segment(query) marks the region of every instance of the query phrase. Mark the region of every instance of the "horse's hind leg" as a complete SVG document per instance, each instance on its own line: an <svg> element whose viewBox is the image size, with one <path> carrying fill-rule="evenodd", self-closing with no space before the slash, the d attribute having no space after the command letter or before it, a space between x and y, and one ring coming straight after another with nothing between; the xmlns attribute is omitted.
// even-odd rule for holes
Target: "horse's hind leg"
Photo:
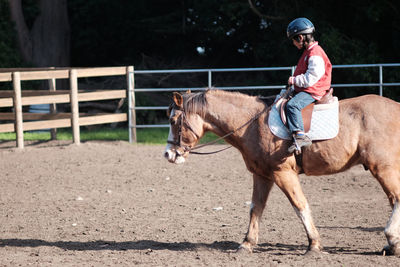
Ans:
<svg viewBox="0 0 400 267"><path fill-rule="evenodd" d="M387 195L391 206L392 206L392 213L384 231L389 244L384 250L393 255L400 256L400 173L398 169L396 169L389 165L385 165L384 167L371 168L371 172L377 179L381 185L383 189Z"/></svg>
<svg viewBox="0 0 400 267"><path fill-rule="evenodd" d="M384 231L389 244L389 246L384 248L384 251L391 255L395 255L399 257L400 257L400 231L399 233L400 227L400 207L399 200L398 198L395 202L391 216Z"/></svg>
<svg viewBox="0 0 400 267"><path fill-rule="evenodd" d="M253 175L253 184L252 205L250 211L250 220L247 233L243 242L239 247L238 251L247 251L252 252L253 247L257 244L258 240L259 224L263 211L265 207L268 196L273 186L274 182L264 177Z"/></svg>

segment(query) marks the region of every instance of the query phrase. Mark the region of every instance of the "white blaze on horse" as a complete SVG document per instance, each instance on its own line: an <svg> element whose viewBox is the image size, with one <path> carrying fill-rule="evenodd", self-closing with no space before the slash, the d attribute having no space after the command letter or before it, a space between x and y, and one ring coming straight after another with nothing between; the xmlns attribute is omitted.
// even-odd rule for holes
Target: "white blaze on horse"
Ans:
<svg viewBox="0 0 400 267"><path fill-rule="evenodd" d="M253 192L248 231L239 249L251 251L258 241L259 222L272 186L275 184L285 193L303 224L309 241L308 252L320 252L322 248L319 234L314 224L309 206L300 184L298 174L303 172L307 175L324 175L342 172L357 164L363 164L379 182L387 196L393 211L384 230L389 245L384 248L387 254L400 255L400 146L396 145L400 137L400 103L375 95L368 95L339 101L339 122L340 130L337 136L328 140L314 141L311 146L302 150L300 165L294 155L286 152L291 141L276 137L270 130L267 124L271 107L257 97L217 90L210 90L198 93L173 94L174 103L169 108L170 132L168 142L164 155L171 163L183 163L205 132L210 131L219 136L225 136L225 140L240 151L248 169L253 175Z"/></svg>

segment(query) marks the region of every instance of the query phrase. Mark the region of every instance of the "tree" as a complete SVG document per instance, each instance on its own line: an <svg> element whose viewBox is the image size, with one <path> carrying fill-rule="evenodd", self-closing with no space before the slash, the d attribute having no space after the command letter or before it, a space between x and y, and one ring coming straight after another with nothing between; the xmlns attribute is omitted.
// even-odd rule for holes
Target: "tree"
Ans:
<svg viewBox="0 0 400 267"><path fill-rule="evenodd" d="M33 20L32 26L30 29L24 15L23 8L21 0L9 0L9 5L11 18L15 25L15 29L17 34L17 40L21 55L25 62L36 67L47 67L51 66L58 67L70 66L70 32L67 8L67 0L41 0L37 1L38 14Z"/></svg>

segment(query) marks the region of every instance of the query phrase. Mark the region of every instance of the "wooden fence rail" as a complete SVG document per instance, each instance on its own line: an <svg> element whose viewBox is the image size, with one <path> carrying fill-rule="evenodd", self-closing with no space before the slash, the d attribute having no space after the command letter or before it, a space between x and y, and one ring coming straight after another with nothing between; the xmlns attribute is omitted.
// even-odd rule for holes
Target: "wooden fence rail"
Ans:
<svg viewBox="0 0 400 267"><path fill-rule="evenodd" d="M135 124L135 111L134 107L135 103L133 95L133 66L123 67L57 69L53 68L45 69L15 69L1 70L0 75L0 82L13 82L13 91L0 91L0 108L13 107L13 113L7 112L0 113L0 120L14 120L14 123L8 123L0 124L0 132L16 132L16 140L18 149L24 147L23 132L31 130L52 129L67 127L72 127L73 137L73 141L76 145L80 143L80 126L120 122L128 121L128 115L133 119L131 124ZM124 113L100 114L92 115L79 113L79 102L80 102L128 98L129 95L132 99L128 100L130 104L128 114ZM78 78L87 77L114 76L121 76L126 75L127 89L101 90L92 91L84 90L78 90ZM23 113L23 106L41 104L49 104L53 106L60 103L69 103L71 106L71 113L55 113L53 108L51 114L41 114ZM38 90L21 90L21 81L27 81L30 80L49 80L50 91ZM69 79L70 90L55 90L55 79ZM131 141L136 141L136 128L128 127L133 138Z"/></svg>

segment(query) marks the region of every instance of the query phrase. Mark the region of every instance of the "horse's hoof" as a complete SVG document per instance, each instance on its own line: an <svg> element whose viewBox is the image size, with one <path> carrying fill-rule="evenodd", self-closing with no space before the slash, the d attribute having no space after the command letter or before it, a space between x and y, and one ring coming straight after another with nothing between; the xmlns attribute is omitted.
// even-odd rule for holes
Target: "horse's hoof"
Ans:
<svg viewBox="0 0 400 267"><path fill-rule="evenodd" d="M321 257L323 253L322 252L321 250L315 247L308 249L304 255L308 257Z"/></svg>
<svg viewBox="0 0 400 267"><path fill-rule="evenodd" d="M236 250L236 253L241 254L248 254L252 253L252 249L246 246L242 245Z"/></svg>
<svg viewBox="0 0 400 267"><path fill-rule="evenodd" d="M385 246L381 252L382 255L385 256L393 256L400 257L400 245L398 244L398 245L393 246L395 245L388 246L390 245Z"/></svg>

